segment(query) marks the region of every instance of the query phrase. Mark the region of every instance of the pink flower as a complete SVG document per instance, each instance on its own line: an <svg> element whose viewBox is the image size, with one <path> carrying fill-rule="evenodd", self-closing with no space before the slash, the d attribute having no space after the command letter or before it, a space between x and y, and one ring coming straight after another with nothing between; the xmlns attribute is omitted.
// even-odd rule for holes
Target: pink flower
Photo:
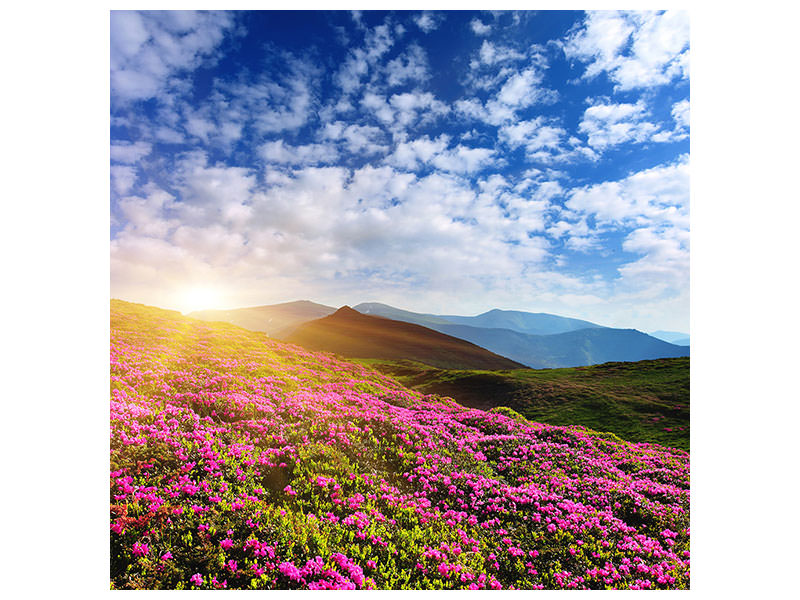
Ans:
<svg viewBox="0 0 800 600"><path fill-rule="evenodd" d="M233 541L228 538L221 540L220 545L221 547L226 550L230 549L233 545Z"/></svg>
<svg viewBox="0 0 800 600"><path fill-rule="evenodd" d="M148 554L149 549L148 545L145 543L135 542L132 549L134 555L141 556Z"/></svg>
<svg viewBox="0 0 800 600"><path fill-rule="evenodd" d="M171 554L172 553L168 551L162 555L161 558L162 561L165 561L173 558L173 555Z"/></svg>
<svg viewBox="0 0 800 600"><path fill-rule="evenodd" d="M201 574L197 573L191 577L190 580L193 584L194 585L198 587L202 585L203 581L203 577Z"/></svg>

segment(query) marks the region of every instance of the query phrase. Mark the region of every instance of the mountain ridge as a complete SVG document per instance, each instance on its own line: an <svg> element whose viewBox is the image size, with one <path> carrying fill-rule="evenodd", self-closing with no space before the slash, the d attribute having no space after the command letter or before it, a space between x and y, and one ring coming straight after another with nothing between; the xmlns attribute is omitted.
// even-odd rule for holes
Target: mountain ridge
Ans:
<svg viewBox="0 0 800 600"><path fill-rule="evenodd" d="M491 370L526 368L523 364L492 352L468 341L416 324L363 314L346 305L332 314L303 324L283 339L311 350L331 352L350 358L411 359L440 368L473 368Z"/></svg>

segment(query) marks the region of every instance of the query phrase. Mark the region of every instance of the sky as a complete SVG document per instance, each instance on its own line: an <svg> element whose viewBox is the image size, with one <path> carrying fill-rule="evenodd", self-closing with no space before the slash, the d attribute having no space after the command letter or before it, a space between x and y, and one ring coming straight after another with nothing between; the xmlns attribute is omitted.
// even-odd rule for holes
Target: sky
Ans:
<svg viewBox="0 0 800 600"><path fill-rule="evenodd" d="M110 12L111 296L183 311L251 306L306 299L334 306L375 301L418 312L474 315L493 308L555 313L616 327L689 332L690 232L689 195L689 13L671 10L623 12L541 11L400 11Z"/></svg>

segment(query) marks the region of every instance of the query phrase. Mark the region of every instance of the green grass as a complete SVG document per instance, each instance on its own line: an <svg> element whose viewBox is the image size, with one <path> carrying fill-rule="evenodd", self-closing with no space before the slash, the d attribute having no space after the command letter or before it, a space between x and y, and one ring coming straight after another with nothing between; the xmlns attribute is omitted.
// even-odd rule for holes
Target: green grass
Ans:
<svg viewBox="0 0 800 600"><path fill-rule="evenodd" d="M410 361L359 360L390 375L406 386L424 393L450 396L462 405L484 409L506 405L532 421L558 425L582 425L598 431L609 431L631 442L652 442L689 451L689 357L681 357L633 362L608 363L584 367L553 369L525 369L506 371L486 371L442 370Z"/></svg>

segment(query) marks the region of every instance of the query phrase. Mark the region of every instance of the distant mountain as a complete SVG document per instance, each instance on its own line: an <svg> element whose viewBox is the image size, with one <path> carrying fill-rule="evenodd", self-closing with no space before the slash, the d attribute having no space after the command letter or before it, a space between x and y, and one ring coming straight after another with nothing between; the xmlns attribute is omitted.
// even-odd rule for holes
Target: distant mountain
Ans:
<svg viewBox="0 0 800 600"><path fill-rule="evenodd" d="M418 313L403 310L380 303L362 303L353 308L360 312L418 324L428 327L450 323L474 327L506 329L526 334L545 335L561 333L588 328L598 328L602 326L587 321L545 313L533 313L518 311L494 309L476 316L439 315Z"/></svg>
<svg viewBox="0 0 800 600"><path fill-rule="evenodd" d="M444 317L431 314L417 313L400 309L381 303L370 302L358 304L353 309L363 314L382 317L399 321L418 324L427 327L433 325L453 323L450 319Z"/></svg>
<svg viewBox="0 0 800 600"><path fill-rule="evenodd" d="M488 329L453 324L436 327L438 331L464 339L533 368L559 368L585 366L613 362L624 362L650 359L689 356L689 351L687 347L670 344L633 329L589 328L552 335L528 335L506 329Z"/></svg>
<svg viewBox="0 0 800 600"><path fill-rule="evenodd" d="M676 345L685 346L690 346L690 337L687 333L664 331L658 330L660 331L651 332L650 335L659 339Z"/></svg>
<svg viewBox="0 0 800 600"><path fill-rule="evenodd" d="M437 368L454 369L502 370L524 368L524 365L493 353L469 342L416 324L363 314L346 306L326 317L305 323L284 339L313 351L329 351L348 358L371 358L397 360L404 359L414 360Z"/></svg>
<svg viewBox="0 0 800 600"><path fill-rule="evenodd" d="M206 310L193 312L186 316L207 321L221 321L228 322L253 331L261 331L266 333L271 337L283 338L303 323L326 316L335 312L336 308L323 305L304 300L279 304L227 310Z"/></svg>
<svg viewBox="0 0 800 600"><path fill-rule="evenodd" d="M538 335L549 335L589 328L600 328L604 326L582 320L544 313L532 313L520 311L494 309L485 313L472 317L445 315L440 315L440 317L457 324L475 327L507 329L527 334Z"/></svg>

